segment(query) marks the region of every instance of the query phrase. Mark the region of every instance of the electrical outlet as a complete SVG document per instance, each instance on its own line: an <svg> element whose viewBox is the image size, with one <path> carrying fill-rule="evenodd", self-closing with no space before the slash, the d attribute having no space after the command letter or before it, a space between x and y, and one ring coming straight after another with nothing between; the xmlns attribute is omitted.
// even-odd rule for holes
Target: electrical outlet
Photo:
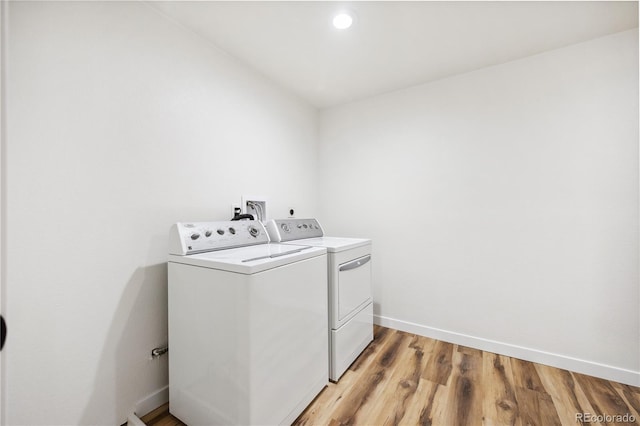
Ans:
<svg viewBox="0 0 640 426"><path fill-rule="evenodd" d="M238 214L242 214L242 208L240 204L232 204L231 207L231 218L235 217L236 213Z"/></svg>

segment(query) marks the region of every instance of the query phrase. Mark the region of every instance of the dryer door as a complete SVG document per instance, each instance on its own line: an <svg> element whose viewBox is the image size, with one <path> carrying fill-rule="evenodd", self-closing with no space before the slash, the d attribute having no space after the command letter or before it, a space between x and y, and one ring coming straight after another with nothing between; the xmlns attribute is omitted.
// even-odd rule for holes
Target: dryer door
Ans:
<svg viewBox="0 0 640 426"><path fill-rule="evenodd" d="M371 299L371 255L367 255L342 264L338 268L338 320L341 322L349 318L357 313L361 307L368 303Z"/></svg>

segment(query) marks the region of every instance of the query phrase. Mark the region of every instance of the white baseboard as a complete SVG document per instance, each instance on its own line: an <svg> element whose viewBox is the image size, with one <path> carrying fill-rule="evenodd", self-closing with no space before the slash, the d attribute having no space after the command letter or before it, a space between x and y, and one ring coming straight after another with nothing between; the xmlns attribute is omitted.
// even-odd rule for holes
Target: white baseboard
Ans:
<svg viewBox="0 0 640 426"><path fill-rule="evenodd" d="M134 410L134 414L138 417L142 417L157 408L169 401L169 387L167 384L166 386L154 392L143 399L137 403Z"/></svg>
<svg viewBox="0 0 640 426"><path fill-rule="evenodd" d="M126 426L146 426L135 413L132 413L128 416Z"/></svg>
<svg viewBox="0 0 640 426"><path fill-rule="evenodd" d="M414 323L378 315L374 315L374 323L383 326L435 339L512 357L584 374L635 386L640 386L640 371L634 371L561 355L501 342L444 330Z"/></svg>

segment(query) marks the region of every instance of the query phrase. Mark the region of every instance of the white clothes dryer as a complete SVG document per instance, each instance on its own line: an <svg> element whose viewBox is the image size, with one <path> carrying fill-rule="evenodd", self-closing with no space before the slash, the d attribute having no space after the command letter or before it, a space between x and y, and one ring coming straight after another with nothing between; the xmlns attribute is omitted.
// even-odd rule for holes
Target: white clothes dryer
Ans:
<svg viewBox="0 0 640 426"><path fill-rule="evenodd" d="M326 237L322 227L316 219L284 219L268 221L267 228L272 241L290 244L326 248L328 253L329 327L329 380L336 382L347 369L373 339L373 314L371 260L371 239Z"/></svg>
<svg viewBox="0 0 640 426"><path fill-rule="evenodd" d="M169 353L169 386L170 412L188 425L242 425L291 424L327 383L327 337L328 330L326 248L272 244L262 223L251 221L230 222L178 223L171 228L168 269Z"/></svg>

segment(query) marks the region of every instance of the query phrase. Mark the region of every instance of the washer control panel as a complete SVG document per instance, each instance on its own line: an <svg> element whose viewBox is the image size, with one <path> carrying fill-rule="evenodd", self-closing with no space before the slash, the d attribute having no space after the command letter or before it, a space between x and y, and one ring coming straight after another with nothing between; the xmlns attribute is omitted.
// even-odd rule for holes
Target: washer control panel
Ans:
<svg viewBox="0 0 640 426"><path fill-rule="evenodd" d="M173 225L170 231L169 254L186 255L258 244L264 244L270 241L269 236L263 224L258 221L223 221L219 222L180 222Z"/></svg>
<svg viewBox="0 0 640 426"><path fill-rule="evenodd" d="M272 220L267 223L267 230L272 241L277 242L282 242L309 238L322 237L324 234L322 227L316 219L280 219L276 220Z"/></svg>

